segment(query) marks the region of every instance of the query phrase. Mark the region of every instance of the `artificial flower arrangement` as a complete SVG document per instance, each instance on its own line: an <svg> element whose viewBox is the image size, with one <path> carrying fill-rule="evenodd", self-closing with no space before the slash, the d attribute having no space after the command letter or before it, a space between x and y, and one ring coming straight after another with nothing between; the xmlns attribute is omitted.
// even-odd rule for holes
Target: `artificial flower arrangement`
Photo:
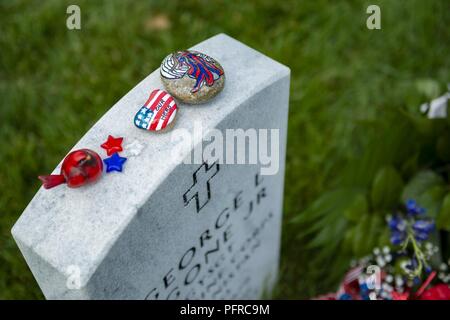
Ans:
<svg viewBox="0 0 450 320"><path fill-rule="evenodd" d="M387 218L387 225L390 231L391 246L385 246L381 248L374 248L372 253L357 261L353 261L351 270L347 272L337 292L328 294L318 298L330 300L413 300L450 300L450 279L449 268L450 260L445 263L439 263L435 258L439 253L439 247L434 244L432 240L436 231L434 220L426 217L426 210L418 205L415 200L409 199L403 207Z"/></svg>
<svg viewBox="0 0 450 320"><path fill-rule="evenodd" d="M385 107L378 109L373 118L361 121L356 125L349 141L345 141L329 161L328 187L319 197L293 219L293 227L298 226L298 238L310 257L304 264L310 283L316 283L316 294L338 287L338 292L320 298L348 299L450 299L449 289L450 227L450 113L448 109L446 115L438 118L431 118L416 109ZM324 265L333 266L323 270Z"/></svg>

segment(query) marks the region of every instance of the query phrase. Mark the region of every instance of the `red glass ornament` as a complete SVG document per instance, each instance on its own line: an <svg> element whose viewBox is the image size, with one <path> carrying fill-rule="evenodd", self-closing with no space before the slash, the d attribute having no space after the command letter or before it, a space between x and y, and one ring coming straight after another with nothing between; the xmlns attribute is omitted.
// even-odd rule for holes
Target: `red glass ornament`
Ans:
<svg viewBox="0 0 450 320"><path fill-rule="evenodd" d="M57 175L39 176L39 178L42 182L45 189L49 189L59 185L65 183L72 188L76 188L96 180L101 176L103 169L103 164L100 156L94 151L87 149L82 149L71 152L67 155L62 164L61 170L61 174Z"/></svg>

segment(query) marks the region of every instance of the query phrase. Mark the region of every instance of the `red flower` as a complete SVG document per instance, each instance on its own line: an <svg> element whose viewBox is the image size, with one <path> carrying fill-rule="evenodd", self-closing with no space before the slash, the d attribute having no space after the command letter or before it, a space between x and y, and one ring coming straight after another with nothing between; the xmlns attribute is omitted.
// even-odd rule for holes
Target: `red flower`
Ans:
<svg viewBox="0 0 450 320"><path fill-rule="evenodd" d="M429 289L428 289L421 295L419 299L422 300L450 300L450 289L448 285L444 284L441 283L434 286Z"/></svg>
<svg viewBox="0 0 450 320"><path fill-rule="evenodd" d="M392 295L393 300L408 300L409 296L409 292L399 293L395 291L394 292L393 290Z"/></svg>

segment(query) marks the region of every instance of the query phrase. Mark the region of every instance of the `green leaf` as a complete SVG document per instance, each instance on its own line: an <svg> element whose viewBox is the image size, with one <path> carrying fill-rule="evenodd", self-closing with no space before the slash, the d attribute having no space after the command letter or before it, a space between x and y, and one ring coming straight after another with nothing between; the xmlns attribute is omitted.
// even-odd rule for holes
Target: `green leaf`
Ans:
<svg viewBox="0 0 450 320"><path fill-rule="evenodd" d="M357 225L354 232L353 245L353 251L356 257L361 257L368 253L371 250L370 245L367 241L367 236L369 232L370 228L370 221L368 216L367 215L362 217L360 221Z"/></svg>
<svg viewBox="0 0 450 320"><path fill-rule="evenodd" d="M435 186L443 186L444 182L441 176L430 170L424 170L415 175L405 187L403 191L402 198L403 202L409 199L415 199L416 201L420 200L418 198L429 189ZM420 205L425 206L421 202Z"/></svg>
<svg viewBox="0 0 450 320"><path fill-rule="evenodd" d="M382 217L377 215L366 215L359 216L359 222L355 226L348 228L343 237L342 242L342 248L344 252L352 255L353 256L361 257L367 254L378 244L380 236L386 228Z"/></svg>
<svg viewBox="0 0 450 320"><path fill-rule="evenodd" d="M438 97L440 92L440 85L438 81L433 79L427 78L423 79L420 79L416 81L416 87L419 92L423 94L426 98L430 100L434 99Z"/></svg>
<svg viewBox="0 0 450 320"><path fill-rule="evenodd" d="M368 223L369 225L366 238L366 242L365 253L369 253L373 248L377 246L380 235L382 231L386 229L386 226L383 219L381 215L372 215L369 217L369 221Z"/></svg>
<svg viewBox="0 0 450 320"><path fill-rule="evenodd" d="M441 185L437 185L432 187L428 190L424 192L421 196L415 199L419 205L427 210L427 215L433 218L436 218L442 204L442 201L446 194L446 188Z"/></svg>
<svg viewBox="0 0 450 320"><path fill-rule="evenodd" d="M307 237L310 238L311 234L315 234L317 233L324 228L329 225L335 223L336 218L331 214L327 214L316 218L316 220L311 222L308 224L303 224L301 227L301 233L298 233L296 237L297 239L302 240Z"/></svg>
<svg viewBox="0 0 450 320"><path fill-rule="evenodd" d="M310 249L322 247L328 247L338 243L341 239L345 230L347 223L344 219L339 219L334 223L326 226L318 232L313 239L306 247Z"/></svg>
<svg viewBox="0 0 450 320"><path fill-rule="evenodd" d="M450 161L450 135L443 135L438 138L436 145L436 149L437 153L441 160L448 162Z"/></svg>
<svg viewBox="0 0 450 320"><path fill-rule="evenodd" d="M339 189L335 190L332 190L324 193L316 200L305 210L299 214L290 221L293 223L304 224L314 222L319 218L331 212L339 211L348 206L352 199L355 193L355 190L343 189Z"/></svg>
<svg viewBox="0 0 450 320"><path fill-rule="evenodd" d="M355 233L355 227L351 227L345 232L342 244L343 251L347 254L352 254L353 252L353 248Z"/></svg>
<svg viewBox="0 0 450 320"><path fill-rule="evenodd" d="M419 154L418 152L413 155L412 155L405 161L401 167L401 172L403 176L411 176L417 172L418 170L418 162Z"/></svg>
<svg viewBox="0 0 450 320"><path fill-rule="evenodd" d="M364 194L361 193L356 195L353 201L348 208L344 211L344 215L349 221L356 222L360 220L361 216L362 216L368 213L368 205L366 197Z"/></svg>
<svg viewBox="0 0 450 320"><path fill-rule="evenodd" d="M450 231L450 193L448 193L445 197L438 215L436 223L437 223L437 227L440 229L444 229L445 230Z"/></svg>
<svg viewBox="0 0 450 320"><path fill-rule="evenodd" d="M389 229L388 228L384 228L381 232L381 233L378 239L377 245L378 247L391 246L390 237L391 237L391 233Z"/></svg>
<svg viewBox="0 0 450 320"><path fill-rule="evenodd" d="M350 158L346 167L342 170L338 180L339 184L349 187L357 187L367 189L371 188L375 177L381 168L386 166L404 163L411 155L416 153L418 149L417 141L418 137L418 132L413 118L405 116L405 113L399 108L381 108L377 118L369 123L365 122L362 126L356 128L354 135L354 154Z"/></svg>
<svg viewBox="0 0 450 320"><path fill-rule="evenodd" d="M401 177L397 171L391 166L386 166L378 171L377 175L376 175L372 186L371 195L372 204L375 209L382 209L389 210L393 208L398 204L403 186L403 182Z"/></svg>

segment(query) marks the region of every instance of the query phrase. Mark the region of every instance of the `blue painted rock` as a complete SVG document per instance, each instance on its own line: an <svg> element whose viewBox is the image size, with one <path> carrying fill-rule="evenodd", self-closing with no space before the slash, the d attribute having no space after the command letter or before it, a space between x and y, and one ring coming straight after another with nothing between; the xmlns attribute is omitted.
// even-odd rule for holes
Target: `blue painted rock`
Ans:
<svg viewBox="0 0 450 320"><path fill-rule="evenodd" d="M176 98L186 103L193 104L203 103L214 97L223 89L225 81L225 75L222 66L213 58L205 54L195 51L177 51L167 56L163 61L160 68L161 79L167 91Z"/></svg>
<svg viewBox="0 0 450 320"><path fill-rule="evenodd" d="M152 92L142 108L137 113L134 119L134 123L138 128L151 131L161 131L165 129L168 129L173 125L177 111L177 105L173 97L168 93L166 91L157 89Z"/></svg>

